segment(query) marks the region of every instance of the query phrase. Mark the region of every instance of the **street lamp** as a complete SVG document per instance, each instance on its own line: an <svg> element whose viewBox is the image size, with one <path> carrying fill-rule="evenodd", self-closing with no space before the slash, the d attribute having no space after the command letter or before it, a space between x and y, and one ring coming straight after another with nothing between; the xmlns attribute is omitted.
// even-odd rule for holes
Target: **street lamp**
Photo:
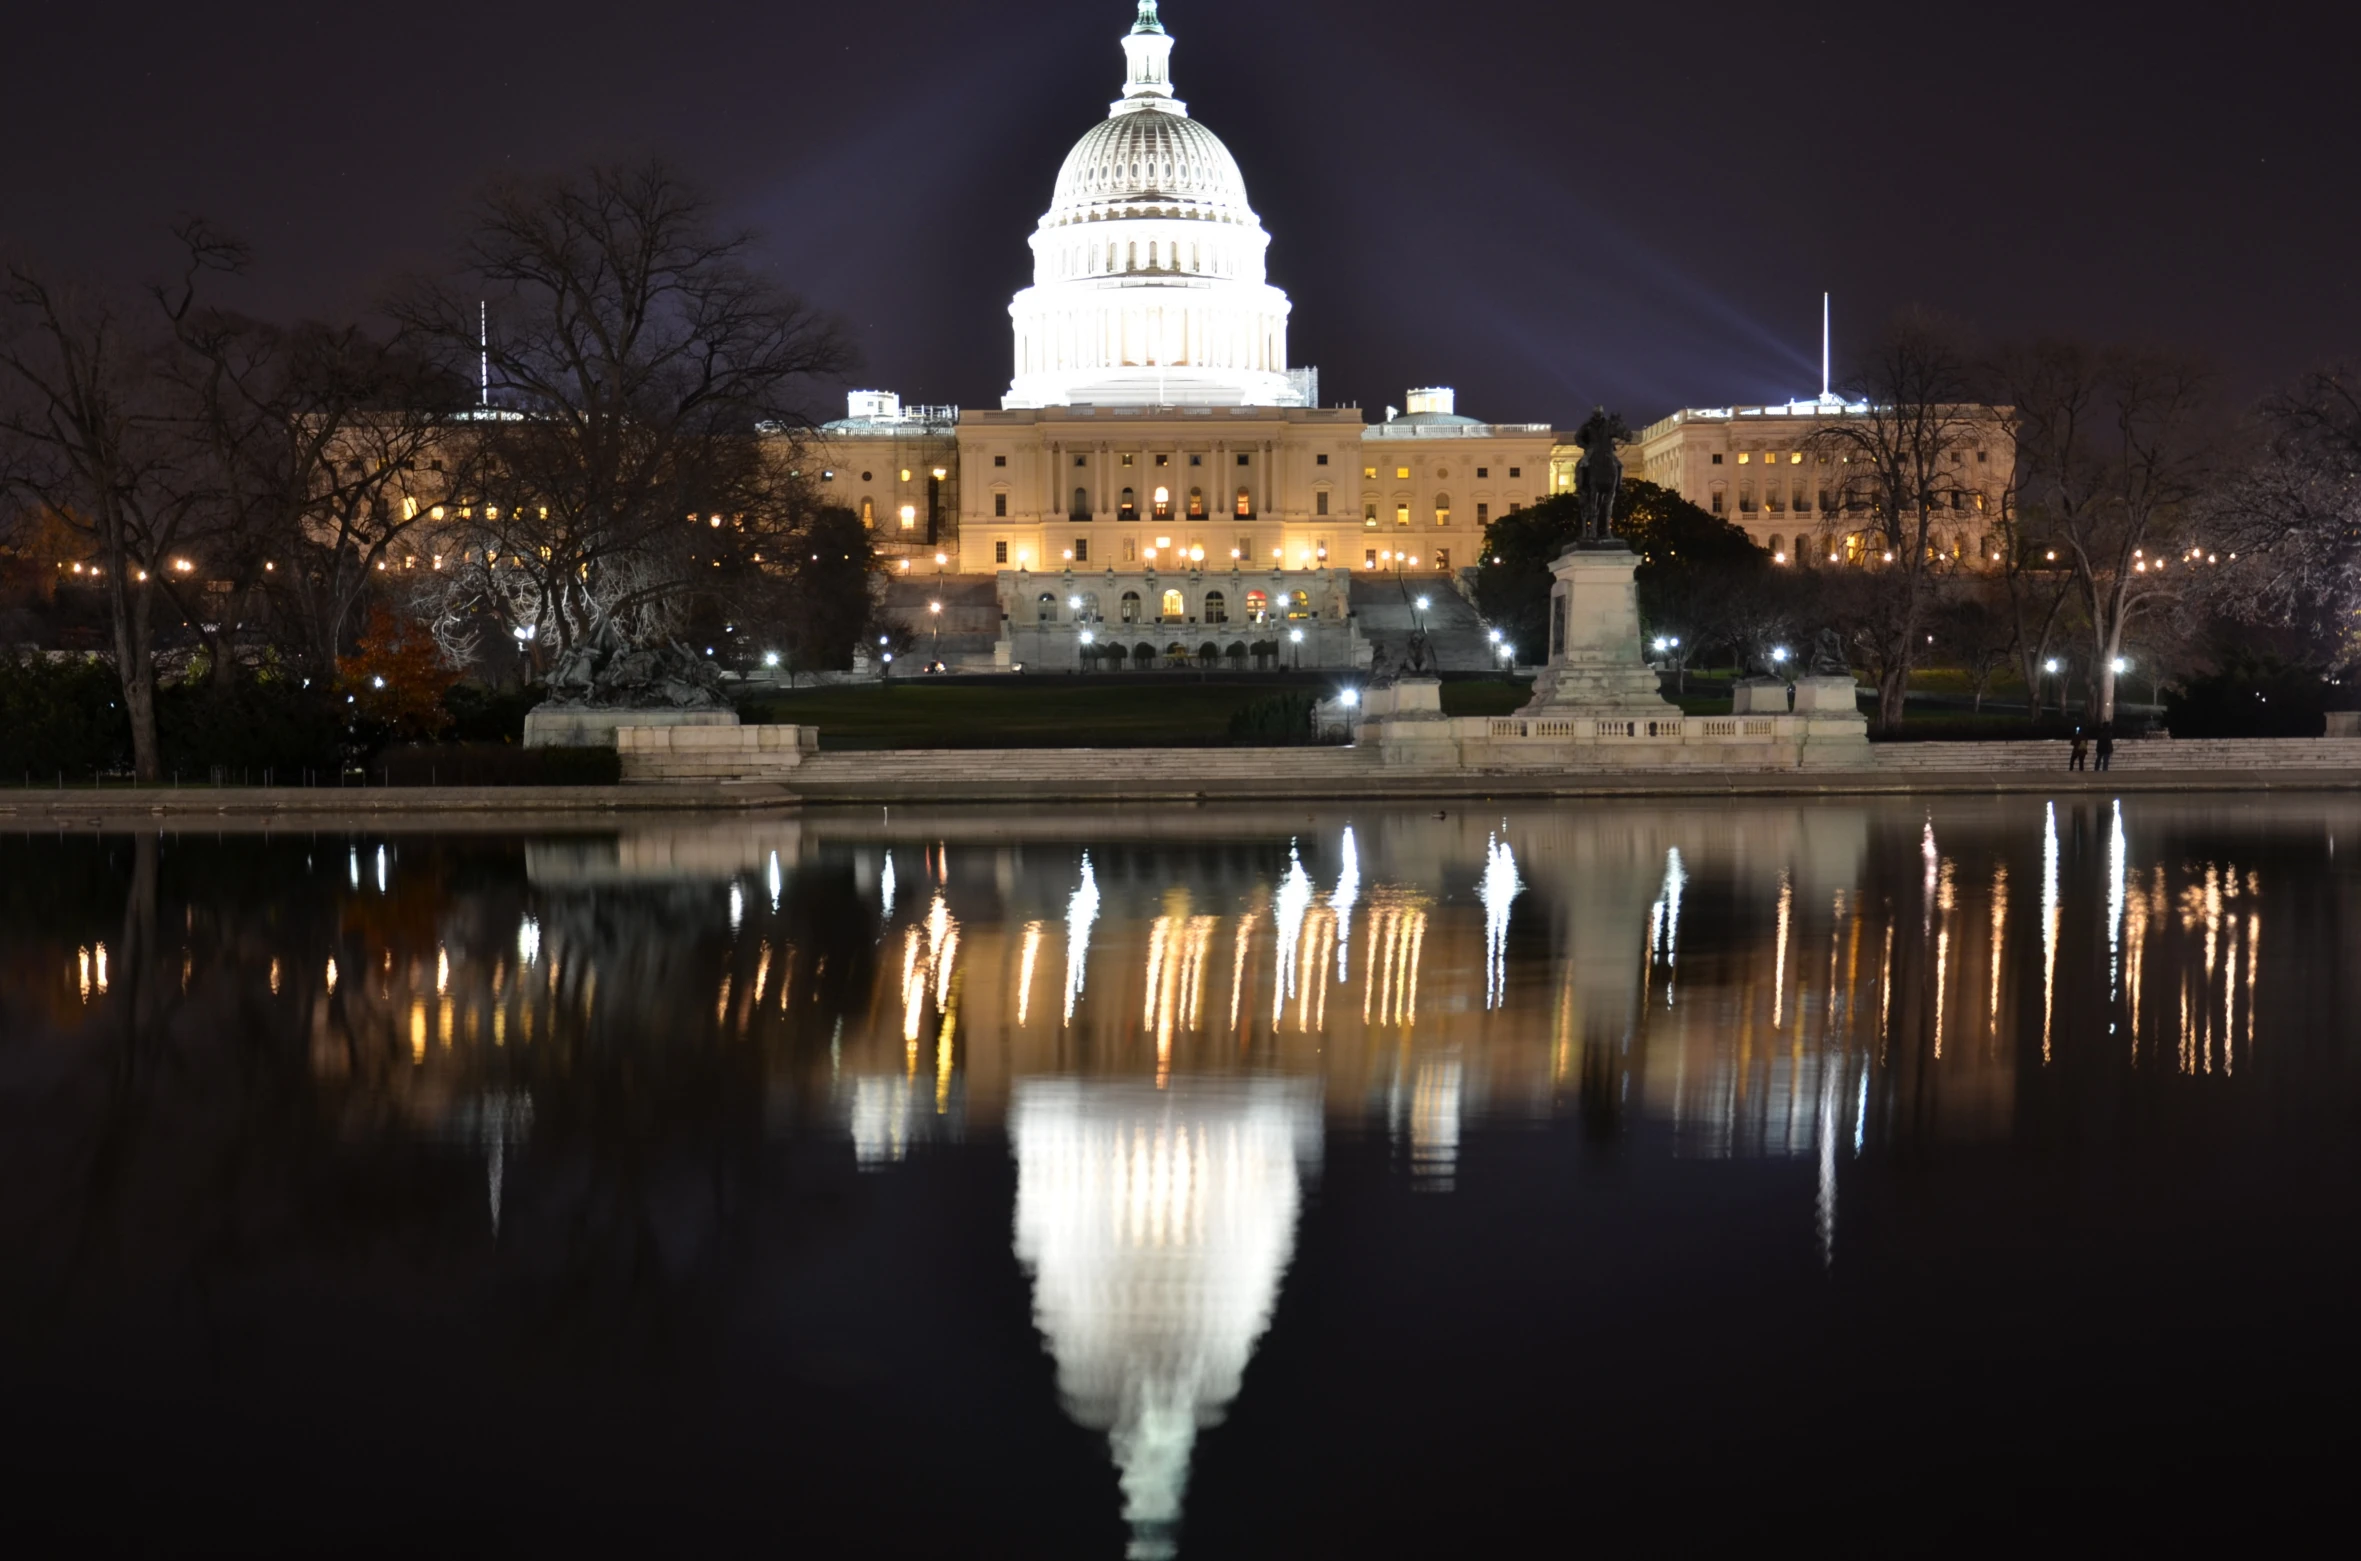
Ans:
<svg viewBox="0 0 2361 1561"><path fill-rule="evenodd" d="M1094 642L1093 632L1086 628L1078 634L1077 666L1078 674L1085 669L1090 653L1089 648Z"/></svg>
<svg viewBox="0 0 2361 1561"><path fill-rule="evenodd" d="M942 611L942 603L938 600L930 602L929 608L933 629L933 653L930 659L931 665L929 670L939 669L941 665L939 652L940 646L940 619Z"/></svg>

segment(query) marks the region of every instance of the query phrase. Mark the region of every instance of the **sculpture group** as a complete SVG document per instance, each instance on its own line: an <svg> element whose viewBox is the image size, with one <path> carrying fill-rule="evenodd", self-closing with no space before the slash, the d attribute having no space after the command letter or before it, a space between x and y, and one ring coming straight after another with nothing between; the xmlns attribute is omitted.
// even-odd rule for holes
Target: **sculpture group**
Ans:
<svg viewBox="0 0 2361 1561"><path fill-rule="evenodd" d="M587 636L561 655L546 680L548 703L555 706L612 709L710 710L727 706L718 671L709 659L701 657L674 638L655 648L632 646L611 616L599 611Z"/></svg>

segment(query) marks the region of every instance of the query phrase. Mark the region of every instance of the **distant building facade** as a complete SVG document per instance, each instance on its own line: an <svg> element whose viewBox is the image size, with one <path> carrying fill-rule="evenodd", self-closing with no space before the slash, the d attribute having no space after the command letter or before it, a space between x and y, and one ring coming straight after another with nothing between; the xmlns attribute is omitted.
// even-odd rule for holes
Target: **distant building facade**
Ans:
<svg viewBox="0 0 2361 1561"><path fill-rule="evenodd" d="M1859 480L1835 442L1815 436L1869 412L1867 406L1826 396L1782 404L1679 410L1641 430L1624 454L1627 475L1643 478L1738 526L1781 563L1878 562L1877 545L1868 534ZM1966 562L1989 561L1997 550L1996 527L2013 480L2013 448L2006 434L2004 409L1978 407L1962 421L1987 426L1989 436L1965 443L1955 454L1945 509L1931 520L1930 532L1937 550Z"/></svg>

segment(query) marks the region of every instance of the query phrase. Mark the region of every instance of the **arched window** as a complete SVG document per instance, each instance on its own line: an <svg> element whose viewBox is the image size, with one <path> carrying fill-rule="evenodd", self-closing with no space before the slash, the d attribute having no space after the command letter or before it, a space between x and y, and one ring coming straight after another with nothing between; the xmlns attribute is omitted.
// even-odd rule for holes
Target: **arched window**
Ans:
<svg viewBox="0 0 2361 1561"><path fill-rule="evenodd" d="M1124 623L1134 623L1139 621L1141 608L1141 597L1136 591L1125 591L1120 598L1120 621Z"/></svg>
<svg viewBox="0 0 2361 1561"><path fill-rule="evenodd" d="M1043 623L1056 623L1058 619L1058 606L1055 596L1051 593L1044 592L1037 599L1037 620Z"/></svg>
<svg viewBox="0 0 2361 1561"><path fill-rule="evenodd" d="M1245 486L1241 486L1236 489L1234 514L1239 518L1250 518L1253 512L1250 490Z"/></svg>
<svg viewBox="0 0 2361 1561"><path fill-rule="evenodd" d="M1177 589L1168 589L1163 592L1161 602L1161 615L1164 621L1178 621L1185 616L1185 607L1182 593Z"/></svg>
<svg viewBox="0 0 2361 1561"><path fill-rule="evenodd" d="M1087 520L1092 514L1090 499L1087 489L1083 487L1076 487L1073 491L1069 517L1076 520Z"/></svg>
<svg viewBox="0 0 2361 1561"><path fill-rule="evenodd" d="M1191 519L1203 518L1205 511L1204 495L1201 488L1191 487L1188 497L1188 513Z"/></svg>
<svg viewBox="0 0 2361 1561"><path fill-rule="evenodd" d="M1439 493L1435 497L1433 503L1434 522L1439 527L1449 526L1451 519L1451 502L1447 494Z"/></svg>
<svg viewBox="0 0 2361 1561"><path fill-rule="evenodd" d="M1093 622L1100 621L1100 605L1095 593L1085 592L1080 597L1082 605L1078 612L1078 621L1086 621Z"/></svg>
<svg viewBox="0 0 2361 1561"><path fill-rule="evenodd" d="M1155 519L1161 521L1169 519L1171 515L1170 493L1167 487L1159 486L1153 490L1153 513Z"/></svg>
<svg viewBox="0 0 2361 1561"><path fill-rule="evenodd" d="M861 500L860 513L861 523L866 527L873 528L875 523L874 500L870 497L865 497Z"/></svg>
<svg viewBox="0 0 2361 1561"><path fill-rule="evenodd" d="M1311 606L1308 592L1297 591L1286 595L1287 616L1291 618L1304 618L1311 616Z"/></svg>
<svg viewBox="0 0 2361 1561"><path fill-rule="evenodd" d="M1269 616L1267 595L1261 590L1248 590L1245 599L1245 607L1246 617L1249 622L1257 624L1267 622Z"/></svg>
<svg viewBox="0 0 2361 1561"><path fill-rule="evenodd" d="M1205 595L1203 613L1204 621L1210 624L1226 622L1226 602L1224 594L1218 591L1211 591Z"/></svg>
<svg viewBox="0 0 2361 1561"><path fill-rule="evenodd" d="M1768 540L1768 548L1775 560L1784 561L1785 553L1785 543L1783 537L1779 534L1773 533Z"/></svg>
<svg viewBox="0 0 2361 1561"><path fill-rule="evenodd" d="M1118 515L1121 520L1130 521L1138 519L1135 491L1128 486L1121 490L1119 502Z"/></svg>

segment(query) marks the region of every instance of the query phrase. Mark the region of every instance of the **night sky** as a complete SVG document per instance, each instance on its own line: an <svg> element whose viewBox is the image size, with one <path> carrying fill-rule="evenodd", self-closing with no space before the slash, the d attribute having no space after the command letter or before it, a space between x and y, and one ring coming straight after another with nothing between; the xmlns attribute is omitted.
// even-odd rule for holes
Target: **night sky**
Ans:
<svg viewBox="0 0 2361 1561"><path fill-rule="evenodd" d="M2347 8L2018 5L1571 5L1552 0L1167 0L1177 91L1234 152L1272 239L1271 278L1294 299L1291 360L1321 367L1323 400L1380 406L1414 383L1455 384L1463 413L1568 425L1599 400L1642 422L1674 407L1781 398L1816 391L1819 291L1834 289L1839 355L1897 304L1921 301L2001 335L2056 330L2186 345L2214 355L2243 392L2361 349L2361 124L2348 90L2361 29ZM1030 279L1027 243L1065 151L1118 93L1131 0L868 4L430 0L369 7L240 3L166 8L16 0L0 104L0 244L140 280L165 263L164 223L198 211L253 241L261 263L243 302L274 313L357 310L401 268L436 263L464 195L485 175L661 152L711 188L787 284L851 322L865 360L855 379L925 401L996 407L1009 372L1008 295Z"/></svg>

